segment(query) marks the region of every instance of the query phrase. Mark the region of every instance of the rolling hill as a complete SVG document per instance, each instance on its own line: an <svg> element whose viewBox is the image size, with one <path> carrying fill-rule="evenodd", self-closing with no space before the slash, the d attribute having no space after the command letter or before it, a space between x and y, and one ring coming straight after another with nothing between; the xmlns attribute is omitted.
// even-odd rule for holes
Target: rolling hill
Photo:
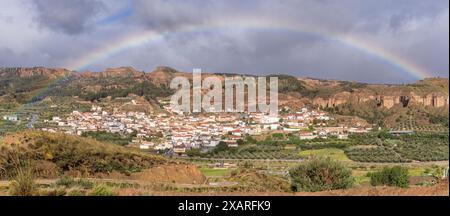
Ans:
<svg viewBox="0 0 450 216"><path fill-rule="evenodd" d="M131 149L108 143L104 143L91 139L71 135L52 133L48 133L40 131L27 130L17 133L7 135L0 139L0 178L9 178L8 174L12 174L15 167L23 165L25 163L30 163L35 169L36 177L45 178L56 178L60 176L67 175L78 177L107 177L113 175L122 179L134 177L148 181L162 182L167 181L179 183L201 183L205 180L203 174L193 165L177 161L173 161L163 157L139 152Z"/></svg>

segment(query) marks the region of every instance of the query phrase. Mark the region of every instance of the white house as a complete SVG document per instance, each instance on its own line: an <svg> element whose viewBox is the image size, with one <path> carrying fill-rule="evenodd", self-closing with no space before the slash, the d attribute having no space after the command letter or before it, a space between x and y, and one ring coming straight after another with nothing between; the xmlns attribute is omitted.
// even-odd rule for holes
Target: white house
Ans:
<svg viewBox="0 0 450 216"><path fill-rule="evenodd" d="M237 140L223 140L224 144L225 142L229 148L237 148L238 146Z"/></svg>
<svg viewBox="0 0 450 216"><path fill-rule="evenodd" d="M348 139L348 134L338 134L337 137L339 139Z"/></svg>
<svg viewBox="0 0 450 216"><path fill-rule="evenodd" d="M274 123L270 124L264 124L263 127L265 130L277 130L279 126L279 124L277 123Z"/></svg>
<svg viewBox="0 0 450 216"><path fill-rule="evenodd" d="M280 118L279 117L271 116L263 116L261 120L261 123L266 124L278 123L280 120Z"/></svg>
<svg viewBox="0 0 450 216"><path fill-rule="evenodd" d="M317 138L317 135L315 135L311 132L306 132L302 131L299 136L301 140L311 140Z"/></svg>
<svg viewBox="0 0 450 216"><path fill-rule="evenodd" d="M283 128L283 131L290 132L299 132L300 130L300 128Z"/></svg>

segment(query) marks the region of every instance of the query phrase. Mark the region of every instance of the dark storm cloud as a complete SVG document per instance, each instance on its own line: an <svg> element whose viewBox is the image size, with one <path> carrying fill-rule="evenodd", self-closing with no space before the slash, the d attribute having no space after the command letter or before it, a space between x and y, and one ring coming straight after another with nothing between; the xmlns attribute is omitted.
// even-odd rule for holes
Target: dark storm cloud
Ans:
<svg viewBox="0 0 450 216"><path fill-rule="evenodd" d="M154 30L170 30L183 25L194 25L201 24L211 19L216 19L227 16L231 17L235 16L261 12L261 6L265 1L245 0L247 1L235 0L220 1L214 0L154 0L150 1L134 0L129 0L134 10L135 14L133 21L134 24L143 25Z"/></svg>
<svg viewBox="0 0 450 216"><path fill-rule="evenodd" d="M122 66L133 66L140 70L148 71L159 65L168 65L187 72L197 66L212 72L252 73L257 74L286 73L298 76L305 76L374 82L409 82L417 79L388 60L380 58L370 53L333 39L329 34L351 36L356 36L389 52L395 53L410 62L417 64L436 76L448 77L449 65L448 34L448 0L379 0L375 1L357 0L158 0L147 1L141 0L77 0L73 1L53 0L33 0L31 10L24 10L20 4L13 0L5 0L8 4L6 9L0 13L0 24L7 30L0 37L0 66L14 64L54 66L64 67L91 53L109 46L115 42L144 31L157 31L165 35L162 39L143 44L96 61L85 69L94 70L102 70L107 67ZM271 20L275 23L292 23L301 26L311 26L327 33L315 34L277 28L276 24L247 29L234 28L234 23L230 23L230 28L201 28L194 32L178 31L187 26L208 26L210 22L225 20L230 18ZM28 15L29 19L22 17L22 14Z"/></svg>
<svg viewBox="0 0 450 216"><path fill-rule="evenodd" d="M133 0L131 2L135 15L134 23L138 25L143 25L154 30L162 30L171 29L180 25L189 24L195 24L200 22L207 17L202 12L208 2L209 1L195 0L180 1L168 0L144 1L139 1Z"/></svg>
<svg viewBox="0 0 450 216"><path fill-rule="evenodd" d="M427 16L434 16L439 14L442 9L448 7L448 0L435 0L431 1L417 0L381 0L375 1L353 0L341 0L337 1L325 0L310 0L306 1L292 0L229 0L225 1L211 0L154 0L150 1L132 0L130 2L136 12L133 20L135 24L143 24L153 29L172 29L180 26L194 24L200 24L211 19L221 19L229 17L248 16L254 15L259 16L270 17L276 19L284 19L297 21L303 23L318 25L330 31L335 31L344 32L358 28L373 32L379 30L383 23L390 22L393 29L402 27L409 19Z"/></svg>
<svg viewBox="0 0 450 216"><path fill-rule="evenodd" d="M48 28L68 34L78 34L84 32L88 28L96 14L102 9L104 3L94 0L72 0L68 1L56 0L33 0L32 3L35 8L36 16L35 18L40 26Z"/></svg>

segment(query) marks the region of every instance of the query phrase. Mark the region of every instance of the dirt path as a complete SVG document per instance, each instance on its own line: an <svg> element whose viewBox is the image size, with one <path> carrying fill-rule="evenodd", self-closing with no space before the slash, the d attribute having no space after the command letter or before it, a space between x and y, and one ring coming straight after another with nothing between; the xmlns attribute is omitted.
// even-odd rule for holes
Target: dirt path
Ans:
<svg viewBox="0 0 450 216"><path fill-rule="evenodd" d="M405 189L401 188L391 187L373 187L369 186L361 187L357 187L345 190L324 191L320 192L298 192L294 193L282 192L259 192L255 193L237 192L231 192L191 193L161 192L153 192L152 195L161 196L449 196L449 181L445 181L432 186L425 187L413 186Z"/></svg>
<svg viewBox="0 0 450 216"><path fill-rule="evenodd" d="M147 181L139 180L134 180L112 179L108 179L102 178L104 179L92 178L83 178L83 180L86 180L91 181L97 183L114 183L118 184L122 183L129 184L136 184L140 186L145 186L152 185L152 183ZM189 184L173 183L167 184L169 183L164 183L175 187L184 188L207 188L214 187L233 186L239 184L236 182L215 182L211 184ZM56 183L57 179L37 179L34 183L41 185L48 185ZM0 187L6 187L9 185L9 181L0 181ZM76 177L74 180L78 180Z"/></svg>

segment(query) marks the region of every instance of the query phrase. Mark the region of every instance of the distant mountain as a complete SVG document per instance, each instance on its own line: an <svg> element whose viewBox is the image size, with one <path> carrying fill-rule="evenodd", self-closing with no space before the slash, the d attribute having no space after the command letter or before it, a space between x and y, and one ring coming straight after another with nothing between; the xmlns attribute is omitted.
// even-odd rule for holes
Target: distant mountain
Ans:
<svg viewBox="0 0 450 216"><path fill-rule="evenodd" d="M294 110L304 106L324 109L330 112L343 115L352 115L361 117L372 123L392 125L402 121L407 116L414 116L418 124L437 123L448 124L449 90L449 78L433 78L422 80L416 83L400 85L384 84L370 84L354 82L316 79L310 78L299 78L287 75L277 75L279 82L279 100L280 107L288 107ZM166 98L175 92L168 87L173 77L182 76L192 79L192 74L178 71L169 67L161 66L150 72L139 71L131 67L110 68L100 72L90 72L76 73L63 69L53 69L40 67L30 68L0 68L0 102L7 103L27 103L49 97L75 97L87 101L94 101L109 97L114 98L125 97L131 94L142 97L153 104L157 104L157 98ZM222 80L229 75L221 74L203 73L202 77L216 76Z"/></svg>
<svg viewBox="0 0 450 216"><path fill-rule="evenodd" d="M44 77L50 79L54 79L71 73L69 70L65 69L56 69L41 67L34 67L32 68L0 68L0 77L4 78L8 78L18 77L22 78L37 77L37 76Z"/></svg>
<svg viewBox="0 0 450 216"><path fill-rule="evenodd" d="M53 84L58 79L70 76L71 72L65 69L52 69L40 67L35 67L33 68L0 68L0 102L5 101L14 101L20 103L25 103L33 100L33 97L39 94L42 90L47 88Z"/></svg>

